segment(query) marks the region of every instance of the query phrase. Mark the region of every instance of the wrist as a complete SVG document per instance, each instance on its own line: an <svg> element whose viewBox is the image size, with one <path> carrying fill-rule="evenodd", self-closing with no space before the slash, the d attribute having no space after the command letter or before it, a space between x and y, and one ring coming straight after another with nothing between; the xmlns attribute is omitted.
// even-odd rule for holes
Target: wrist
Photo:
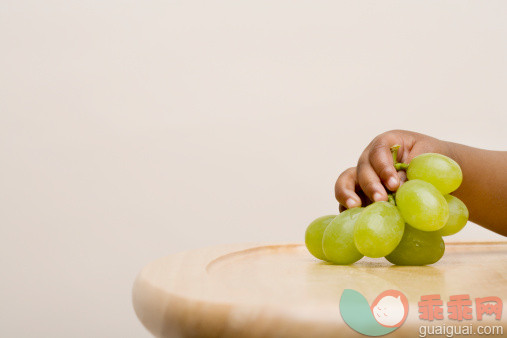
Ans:
<svg viewBox="0 0 507 338"><path fill-rule="evenodd" d="M442 154L454 160L459 164L461 165L461 163L457 149L455 143L445 141L441 141L442 143L442 150L441 154Z"/></svg>

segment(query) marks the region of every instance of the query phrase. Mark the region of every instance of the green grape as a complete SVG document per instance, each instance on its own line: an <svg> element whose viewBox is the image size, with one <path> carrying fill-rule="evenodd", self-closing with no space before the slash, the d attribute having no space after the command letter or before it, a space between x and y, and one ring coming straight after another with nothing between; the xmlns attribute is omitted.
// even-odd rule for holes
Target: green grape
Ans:
<svg viewBox="0 0 507 338"><path fill-rule="evenodd" d="M402 238L399 244L386 258L391 263L399 265L423 265L432 264L438 261L443 256L445 249L444 241L438 232L429 232L416 229L407 224Z"/></svg>
<svg viewBox="0 0 507 338"><path fill-rule="evenodd" d="M451 195L444 195L445 198L448 204L449 208L449 218L445 226L437 232L442 236L447 236L455 234L461 230L467 223L469 214L468 210L465 204L459 199Z"/></svg>
<svg viewBox="0 0 507 338"><path fill-rule="evenodd" d="M397 191L395 196L396 204L405 222L417 229L425 231L435 231L441 229L446 223L449 217L449 207L443 195L431 184L421 180L416 179L408 181L401 185Z"/></svg>
<svg viewBox="0 0 507 338"><path fill-rule="evenodd" d="M322 241L322 245L323 251L327 260L336 264L343 264L341 265L351 264L362 258L363 256L357 249L354 243L354 226L359 215L360 215L364 208L353 208L344 211L331 221L325 230Z"/></svg>
<svg viewBox="0 0 507 338"><path fill-rule="evenodd" d="M326 215L328 216L323 216L316 219L307 227L305 235L305 243L308 250L312 255L319 259L323 260L327 260L322 248L322 240L324 232L326 228L329 224L337 215Z"/></svg>
<svg viewBox="0 0 507 338"><path fill-rule="evenodd" d="M396 207L392 204L384 201L380 201L372 204L365 208L358 218L354 228L354 242L359 252L366 256L374 258L382 257L388 254L394 250L402 238L404 227L404 222Z"/></svg>
<svg viewBox="0 0 507 338"><path fill-rule="evenodd" d="M425 153L414 158L409 164L406 172L408 180L419 179L432 184L443 194L448 194L456 190L460 185L463 179L461 168L455 161L448 157L437 153Z"/></svg>

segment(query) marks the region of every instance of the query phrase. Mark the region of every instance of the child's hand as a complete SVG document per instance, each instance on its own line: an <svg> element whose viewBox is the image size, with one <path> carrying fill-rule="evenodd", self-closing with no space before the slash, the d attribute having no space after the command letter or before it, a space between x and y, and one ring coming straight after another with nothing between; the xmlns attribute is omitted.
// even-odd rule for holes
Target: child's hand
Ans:
<svg viewBox="0 0 507 338"><path fill-rule="evenodd" d="M507 151L494 151L475 148L455 143L442 141L425 135L413 132L400 130L393 130L375 137L363 152L359 159L357 166L346 170L340 175L335 185L335 195L340 204L340 209L365 206L374 201L384 201L388 200L386 188L391 191L396 191L400 185L406 179L404 171L397 172L393 164L393 160L390 148L394 145L400 145L397 161L408 163L416 156L425 153L440 153L453 159L460 165L463 175L463 181L460 187L452 194L462 200L468 208L471 221L507 237L507 161Z"/></svg>
<svg viewBox="0 0 507 338"><path fill-rule="evenodd" d="M418 133L401 130L394 130L379 135L373 139L360 156L357 166L345 170L338 178L335 185L335 196L339 203L347 208L356 207L367 204L372 201L388 201L386 187L391 191L396 191L401 183L405 179L404 172L398 173L394 167L392 155L390 149L394 145L400 145L398 156L398 161L407 163L417 155L430 152L443 154L452 157L449 143Z"/></svg>

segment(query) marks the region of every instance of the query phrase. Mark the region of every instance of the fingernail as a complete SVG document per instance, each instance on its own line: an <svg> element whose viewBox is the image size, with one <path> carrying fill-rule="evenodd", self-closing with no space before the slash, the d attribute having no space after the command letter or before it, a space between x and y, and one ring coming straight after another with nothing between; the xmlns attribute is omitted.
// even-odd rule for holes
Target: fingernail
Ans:
<svg viewBox="0 0 507 338"><path fill-rule="evenodd" d="M393 177L390 177L388 180L387 184L390 190L392 190L396 188L398 184L398 182L397 178Z"/></svg>
<svg viewBox="0 0 507 338"><path fill-rule="evenodd" d="M357 206L357 202L356 200L352 198L348 198L346 201L346 204L347 208L352 208L356 206Z"/></svg>
<svg viewBox="0 0 507 338"><path fill-rule="evenodd" d="M383 200L383 195L381 193L377 192L376 191L373 195L373 200L375 201L379 201Z"/></svg>

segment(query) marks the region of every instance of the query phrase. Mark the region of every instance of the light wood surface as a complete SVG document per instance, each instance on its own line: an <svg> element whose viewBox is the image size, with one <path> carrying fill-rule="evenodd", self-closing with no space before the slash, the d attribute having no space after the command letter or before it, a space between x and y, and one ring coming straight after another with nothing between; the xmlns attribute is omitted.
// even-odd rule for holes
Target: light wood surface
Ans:
<svg viewBox="0 0 507 338"><path fill-rule="evenodd" d="M447 312L444 306L444 320L429 322L420 320L417 303L422 295L440 294L445 304L451 295L469 294L471 299L478 297L497 296L507 303L507 242L495 243L447 243L444 258L432 266L414 267L393 266L384 259L372 259L364 258L351 266L338 266L325 263L313 258L302 244L275 244L271 245L247 244L227 245L174 254L154 261L146 266L137 277L133 290L133 304L138 317L146 328L157 337L193 337L197 336L216 337L337 337L363 336L350 329L343 321L339 311L339 301L343 289L354 289L364 295L370 304L383 290L394 289L404 292L409 302L409 313L406 321L400 328L388 335L395 337L417 337L420 325L501 325L507 335L506 314L504 313L501 322L487 318L477 323L474 309L473 321L455 322L447 319Z"/></svg>

